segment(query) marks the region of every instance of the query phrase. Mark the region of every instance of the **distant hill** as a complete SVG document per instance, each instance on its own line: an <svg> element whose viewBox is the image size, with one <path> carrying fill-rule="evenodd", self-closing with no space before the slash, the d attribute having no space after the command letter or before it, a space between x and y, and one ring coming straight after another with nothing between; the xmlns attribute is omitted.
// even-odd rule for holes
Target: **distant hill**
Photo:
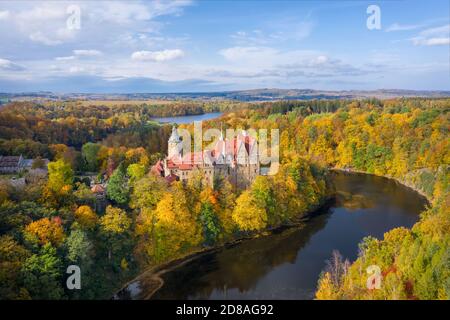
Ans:
<svg viewBox="0 0 450 320"><path fill-rule="evenodd" d="M254 89L256 90L251 90L228 92L223 93L230 99L245 100L286 100L321 99L350 99L373 98L384 99L388 98L411 97L450 97L450 91L420 91L408 90L384 89L369 91L352 90L348 91L328 91L305 89Z"/></svg>
<svg viewBox="0 0 450 320"><path fill-rule="evenodd" d="M210 92L163 93L102 94L93 93L91 94L82 93L61 94L49 92L9 93L0 93L0 100L6 101L29 100L37 101L42 100L148 100L224 100L247 101L265 101L288 100L332 99L354 99L375 98L382 99L406 97L414 97L437 98L450 97L450 91L424 91L393 89L365 90L331 91L323 90L301 89L266 89L258 89L234 91Z"/></svg>

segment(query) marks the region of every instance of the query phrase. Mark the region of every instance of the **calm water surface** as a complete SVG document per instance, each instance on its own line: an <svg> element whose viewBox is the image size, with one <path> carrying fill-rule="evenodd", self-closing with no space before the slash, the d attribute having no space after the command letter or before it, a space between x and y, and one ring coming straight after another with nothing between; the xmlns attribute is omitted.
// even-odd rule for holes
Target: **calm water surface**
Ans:
<svg viewBox="0 0 450 320"><path fill-rule="evenodd" d="M165 283L152 299L313 299L319 275L324 268L334 249L339 250L344 257L353 260L357 257L358 244L362 238L369 235L381 238L386 231L399 226L411 227L418 219L418 214L425 208L426 200L415 192L391 180L370 175L335 173L333 179L337 192L335 202L305 223L304 227L287 229L272 235L244 242L231 248L221 250L220 252L206 255L163 275Z"/></svg>

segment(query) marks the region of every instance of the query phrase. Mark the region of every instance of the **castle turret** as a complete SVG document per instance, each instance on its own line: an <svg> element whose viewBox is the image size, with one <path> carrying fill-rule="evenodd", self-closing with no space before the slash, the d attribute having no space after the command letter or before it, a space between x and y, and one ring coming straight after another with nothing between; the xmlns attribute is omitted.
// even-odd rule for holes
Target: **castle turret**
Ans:
<svg viewBox="0 0 450 320"><path fill-rule="evenodd" d="M175 126L173 126L172 129L172 133L168 141L168 158L179 157L183 156L182 155L182 141L179 135Z"/></svg>

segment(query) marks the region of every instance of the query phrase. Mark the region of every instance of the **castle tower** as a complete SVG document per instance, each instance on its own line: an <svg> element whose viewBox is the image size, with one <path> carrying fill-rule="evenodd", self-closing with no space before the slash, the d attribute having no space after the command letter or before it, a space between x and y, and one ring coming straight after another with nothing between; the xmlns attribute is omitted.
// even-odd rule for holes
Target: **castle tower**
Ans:
<svg viewBox="0 0 450 320"><path fill-rule="evenodd" d="M175 126L173 126L172 129L172 133L168 141L168 158L179 157L183 156L182 155L182 141L179 135Z"/></svg>
<svg viewBox="0 0 450 320"><path fill-rule="evenodd" d="M220 143L221 141L222 147L220 151L223 158L224 160L226 156L226 145L227 141L224 138L222 126L222 123L221 126L221 134L219 138Z"/></svg>

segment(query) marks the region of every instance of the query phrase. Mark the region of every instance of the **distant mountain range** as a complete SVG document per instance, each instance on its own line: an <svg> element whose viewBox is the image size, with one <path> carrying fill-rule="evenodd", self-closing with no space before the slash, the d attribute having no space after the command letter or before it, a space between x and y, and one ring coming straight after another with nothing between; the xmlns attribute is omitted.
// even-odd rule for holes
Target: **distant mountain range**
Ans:
<svg viewBox="0 0 450 320"><path fill-rule="evenodd" d="M318 99L353 99L376 98L381 99L407 97L416 97L435 98L450 97L450 91L424 91L393 89L365 90L332 91L304 89L254 89L252 90L209 92L169 93L156 93L104 94L93 93L91 94L81 93L59 94L51 92L8 93L0 93L0 104L8 101L27 100L218 100L251 101L303 100Z"/></svg>

